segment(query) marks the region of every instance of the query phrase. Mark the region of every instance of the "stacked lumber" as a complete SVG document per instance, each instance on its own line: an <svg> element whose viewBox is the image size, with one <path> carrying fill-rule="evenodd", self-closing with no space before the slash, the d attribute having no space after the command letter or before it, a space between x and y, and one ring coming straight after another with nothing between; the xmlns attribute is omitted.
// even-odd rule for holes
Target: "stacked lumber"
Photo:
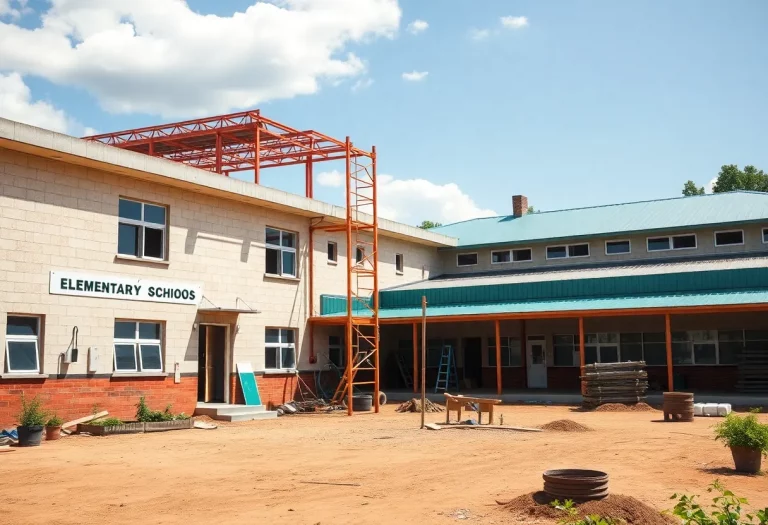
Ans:
<svg viewBox="0 0 768 525"><path fill-rule="evenodd" d="M421 400L413 397L412 399L400 405L396 408L396 412L416 412L421 413ZM444 411L444 407L436 404L426 399L425 404L427 413L435 413Z"/></svg>
<svg viewBox="0 0 768 525"><path fill-rule="evenodd" d="M647 374L644 361L637 362L609 363L598 363L585 366L581 378L584 387L583 398L583 403L585 407L593 408L606 403L614 403L633 404L645 402L648 385Z"/></svg>

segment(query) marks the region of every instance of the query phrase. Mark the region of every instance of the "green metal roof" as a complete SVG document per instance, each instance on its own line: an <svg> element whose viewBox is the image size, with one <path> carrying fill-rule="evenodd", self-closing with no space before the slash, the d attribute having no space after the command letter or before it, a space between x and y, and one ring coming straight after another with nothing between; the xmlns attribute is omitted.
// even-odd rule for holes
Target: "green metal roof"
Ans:
<svg viewBox="0 0 768 525"><path fill-rule="evenodd" d="M734 192L620 204L528 214L518 218L507 216L475 219L434 228L430 231L457 238L459 247L475 247L499 244L517 244L551 240L613 235L621 233L662 231L711 226L731 223L768 222L768 193L739 191Z"/></svg>
<svg viewBox="0 0 768 525"><path fill-rule="evenodd" d="M562 312L600 310L618 310L629 309L735 305L768 303L768 289L748 291L713 293L700 293L592 298L540 301L523 301L489 304L476 304L428 307L427 317L491 314ZM421 307L382 309L379 314L381 319L415 318L421 316ZM343 317L342 312L323 317Z"/></svg>

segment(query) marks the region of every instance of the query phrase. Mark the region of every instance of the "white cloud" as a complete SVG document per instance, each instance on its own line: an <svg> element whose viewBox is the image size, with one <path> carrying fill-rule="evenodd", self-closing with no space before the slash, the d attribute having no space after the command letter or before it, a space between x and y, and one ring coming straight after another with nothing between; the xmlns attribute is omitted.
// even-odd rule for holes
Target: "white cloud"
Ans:
<svg viewBox="0 0 768 525"><path fill-rule="evenodd" d="M487 39L491 35L491 31L487 29L482 29L472 28L469 32L470 39L477 41L481 41Z"/></svg>
<svg viewBox="0 0 768 525"><path fill-rule="evenodd" d="M493 210L481 208L455 183L451 183L440 185L424 179L396 179L388 175L378 175L378 207L380 216L388 219L411 224L418 224L425 220L429 220L447 223L481 217L497 216Z"/></svg>
<svg viewBox="0 0 768 525"><path fill-rule="evenodd" d="M411 72L406 72L402 74L402 78L407 81L412 82L417 82L425 80L429 73L425 71L420 72L415 70Z"/></svg>
<svg viewBox="0 0 768 525"><path fill-rule="evenodd" d="M345 182L344 178L345 178L344 174L343 174L337 170L333 170L329 172L323 172L319 173L317 177L317 181L321 186L332 187L339 187L343 186Z"/></svg>
<svg viewBox="0 0 768 525"><path fill-rule="evenodd" d="M417 19L410 23L407 27L408 32L414 35L421 33L428 29L429 25L427 21Z"/></svg>
<svg viewBox="0 0 768 525"><path fill-rule="evenodd" d="M0 117L59 132L66 132L69 127L67 116L63 110L55 108L52 104L44 101L33 101L31 91L18 73L11 73L7 75L0 74Z"/></svg>
<svg viewBox="0 0 768 525"><path fill-rule="evenodd" d="M709 181L704 187L706 193L713 193L714 189L714 186L717 181L717 179L719 178L715 177Z"/></svg>
<svg viewBox="0 0 768 525"><path fill-rule="evenodd" d="M375 37L393 37L398 29L401 13L397 0L284 0L278 2L256 1L244 11L228 16L204 15L192 11L184 0L99 0L53 0L48 10L42 14L40 27L31 29L0 21L0 63L3 70L38 76L57 84L84 88L94 95L105 109L119 113L140 112L169 116L197 116L256 106L266 101L318 92L322 83L360 76L366 72L365 61L345 49L351 43L367 43Z"/></svg>
<svg viewBox="0 0 768 525"><path fill-rule="evenodd" d="M500 19L503 27L511 29L519 29L528 26L529 24L527 17L523 16L505 16Z"/></svg>
<svg viewBox="0 0 768 525"><path fill-rule="evenodd" d="M24 14L31 12L30 8L26 6L28 0L0 0L0 17L8 17L13 20L16 20Z"/></svg>
<svg viewBox="0 0 768 525"><path fill-rule="evenodd" d="M374 80L368 77L366 77L357 80L351 87L351 92L357 92L369 88L374 82Z"/></svg>

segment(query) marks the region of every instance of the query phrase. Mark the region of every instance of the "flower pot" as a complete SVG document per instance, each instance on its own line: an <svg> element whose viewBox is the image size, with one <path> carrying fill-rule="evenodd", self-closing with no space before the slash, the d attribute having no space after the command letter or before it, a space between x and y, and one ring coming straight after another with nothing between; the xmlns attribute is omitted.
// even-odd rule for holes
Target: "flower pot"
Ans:
<svg viewBox="0 0 768 525"><path fill-rule="evenodd" d="M754 449L743 447L739 447L731 446L731 450L735 466L735 470L739 472L750 473L759 473L761 466L762 452L758 449Z"/></svg>
<svg viewBox="0 0 768 525"><path fill-rule="evenodd" d="M40 446L44 427L41 425L35 425L33 426L17 426L18 436L18 446Z"/></svg>
<svg viewBox="0 0 768 525"><path fill-rule="evenodd" d="M60 426L45 426L46 434L46 441L56 440L60 439L61 435L61 431L62 427Z"/></svg>

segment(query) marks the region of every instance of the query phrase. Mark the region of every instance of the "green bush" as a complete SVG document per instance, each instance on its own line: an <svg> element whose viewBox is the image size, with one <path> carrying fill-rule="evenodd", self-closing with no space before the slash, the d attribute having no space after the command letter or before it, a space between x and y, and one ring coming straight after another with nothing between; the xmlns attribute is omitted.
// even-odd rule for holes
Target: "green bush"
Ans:
<svg viewBox="0 0 768 525"><path fill-rule="evenodd" d="M727 416L725 420L715 426L715 438L724 442L726 446L735 447L742 447L760 450L764 455L768 455L768 424L760 424L754 412L744 416L739 416L732 413Z"/></svg>
<svg viewBox="0 0 768 525"><path fill-rule="evenodd" d="M167 405L164 411L155 411L148 408L144 396L141 396L138 405L137 403L136 421L141 422L156 422L180 420L185 420L190 418L182 413L175 416L171 411L171 404Z"/></svg>
<svg viewBox="0 0 768 525"><path fill-rule="evenodd" d="M731 491L725 489L719 481L715 480L707 490L711 492L718 492L717 496L713 498L712 509L710 513L696 501L697 496L674 494L671 499L678 499L677 504L669 513L681 519L682 525L768 525L768 507L759 511L755 514L745 514L745 520L742 519L742 504L748 504L747 499L735 496Z"/></svg>
<svg viewBox="0 0 768 525"><path fill-rule="evenodd" d="M108 427L106 426L119 426L125 424L119 419L114 417L110 417L104 419L93 421L89 424Z"/></svg>
<svg viewBox="0 0 768 525"><path fill-rule="evenodd" d="M51 427L60 427L64 422L60 417L54 414L53 416L49 418L46 424L46 426Z"/></svg>
<svg viewBox="0 0 768 525"><path fill-rule="evenodd" d="M21 399L21 411L18 417L19 425L24 427L33 426L44 426L48 418L47 412L43 408L42 403L37 395L28 402L22 392Z"/></svg>
<svg viewBox="0 0 768 525"><path fill-rule="evenodd" d="M561 503L558 499L554 501L550 504L556 509L564 512L566 516L557 522L562 525L619 525L625 523L623 520L617 520L610 518L606 518L596 515L589 515L579 519L578 512L573 501L569 499Z"/></svg>

